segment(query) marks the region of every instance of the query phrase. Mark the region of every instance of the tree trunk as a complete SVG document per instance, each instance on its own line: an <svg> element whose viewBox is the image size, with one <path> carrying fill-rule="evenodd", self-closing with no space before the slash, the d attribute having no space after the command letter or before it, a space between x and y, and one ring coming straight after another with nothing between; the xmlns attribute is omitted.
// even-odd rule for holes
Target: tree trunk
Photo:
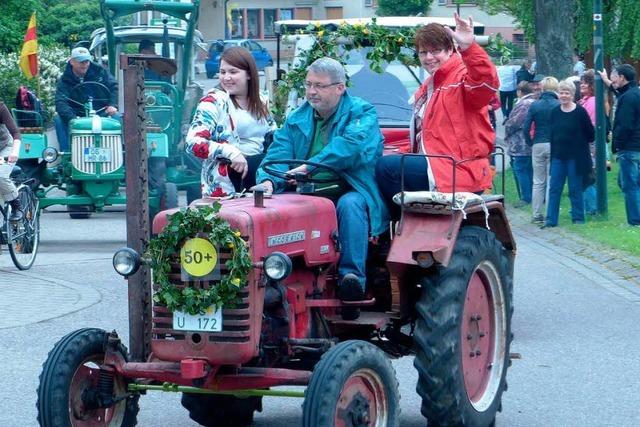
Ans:
<svg viewBox="0 0 640 427"><path fill-rule="evenodd" d="M534 0L535 10L537 73L556 77L560 80L573 75L572 70L573 66L572 57L573 53L575 28L574 15L576 8L575 0Z"/></svg>

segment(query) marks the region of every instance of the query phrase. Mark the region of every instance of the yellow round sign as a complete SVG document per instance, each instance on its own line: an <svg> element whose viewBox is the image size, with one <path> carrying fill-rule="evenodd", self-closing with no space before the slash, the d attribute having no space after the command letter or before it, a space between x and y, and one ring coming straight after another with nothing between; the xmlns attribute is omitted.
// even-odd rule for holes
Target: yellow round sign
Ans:
<svg viewBox="0 0 640 427"><path fill-rule="evenodd" d="M186 241L182 247L180 254L181 266L189 275L197 277L202 277L207 275L212 272L217 263L217 252L211 242L202 238L193 238Z"/></svg>

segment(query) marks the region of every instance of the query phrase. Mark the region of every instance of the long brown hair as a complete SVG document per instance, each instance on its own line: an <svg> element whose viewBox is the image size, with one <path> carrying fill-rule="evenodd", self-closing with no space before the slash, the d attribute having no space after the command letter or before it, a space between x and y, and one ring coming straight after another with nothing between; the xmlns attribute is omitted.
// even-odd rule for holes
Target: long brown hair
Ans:
<svg viewBox="0 0 640 427"><path fill-rule="evenodd" d="M242 47L232 47L223 51L220 60L225 62L236 68L246 71L249 76L248 87L248 109L251 114L259 120L268 118L268 113L267 106L260 100L259 77L257 67L254 59L248 50ZM235 106L239 107L233 95L231 98Z"/></svg>

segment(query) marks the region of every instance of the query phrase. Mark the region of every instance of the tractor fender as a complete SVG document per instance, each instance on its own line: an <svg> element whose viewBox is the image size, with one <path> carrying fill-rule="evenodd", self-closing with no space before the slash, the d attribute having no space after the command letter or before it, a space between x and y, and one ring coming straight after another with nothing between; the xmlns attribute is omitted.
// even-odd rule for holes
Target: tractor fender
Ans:
<svg viewBox="0 0 640 427"><path fill-rule="evenodd" d="M490 201L485 204L489 214L487 220L481 205L472 206L466 209L464 214L460 211L455 211L448 215L432 215L420 213L405 212L401 221L396 229L387 260L387 264L391 272L395 274L400 274L409 266L417 266L416 255L425 252L431 254L434 264L447 266L451 257L460 228L469 225L475 225L489 228L506 249L515 253L516 245L503 205L500 201Z"/></svg>

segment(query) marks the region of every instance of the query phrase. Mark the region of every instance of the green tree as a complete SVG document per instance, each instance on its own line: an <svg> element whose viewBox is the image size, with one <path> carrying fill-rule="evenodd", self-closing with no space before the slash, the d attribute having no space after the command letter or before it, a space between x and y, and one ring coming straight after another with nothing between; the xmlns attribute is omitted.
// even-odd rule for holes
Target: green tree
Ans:
<svg viewBox="0 0 640 427"><path fill-rule="evenodd" d="M43 6L47 4L38 0L1 0L0 27L0 52L20 52L23 41L29 22L30 16L36 11L38 21L43 17Z"/></svg>
<svg viewBox="0 0 640 427"><path fill-rule="evenodd" d="M431 5L432 0L379 0L376 14L379 16L404 16L417 15L418 13L422 13L426 15Z"/></svg>

